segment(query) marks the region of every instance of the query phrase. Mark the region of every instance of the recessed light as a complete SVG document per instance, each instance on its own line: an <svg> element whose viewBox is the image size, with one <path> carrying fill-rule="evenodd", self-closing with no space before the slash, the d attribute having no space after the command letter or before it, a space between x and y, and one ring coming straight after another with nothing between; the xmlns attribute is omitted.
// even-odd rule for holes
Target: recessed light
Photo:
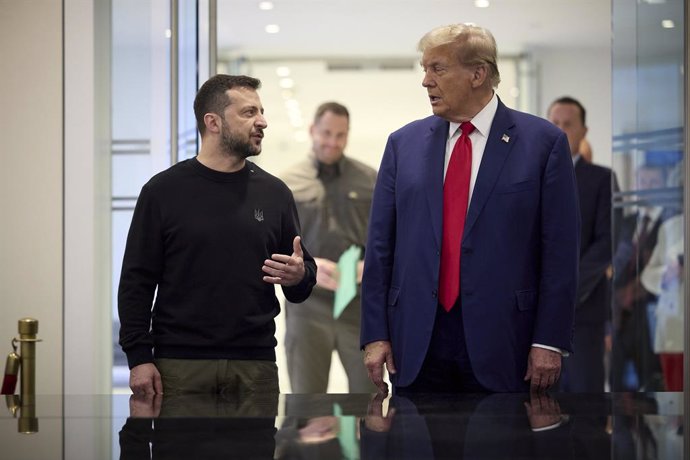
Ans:
<svg viewBox="0 0 690 460"><path fill-rule="evenodd" d="M280 27L278 25L274 24L270 24L265 27L265 29L266 33L273 34L277 33L280 31Z"/></svg>
<svg viewBox="0 0 690 460"><path fill-rule="evenodd" d="M269 1L263 1L259 3L259 9L264 10L271 10L275 7L274 6L273 2Z"/></svg>
<svg viewBox="0 0 690 460"><path fill-rule="evenodd" d="M171 29L167 28L169 29L165 29L164 36L165 34L165 38L170 38L172 37L172 33Z"/></svg>
<svg viewBox="0 0 690 460"><path fill-rule="evenodd" d="M280 77L286 77L290 75L290 71L289 67L285 66L280 66L276 68L276 74Z"/></svg>
<svg viewBox="0 0 690 460"><path fill-rule="evenodd" d="M475 7L480 8L487 8L491 5L490 4L489 0L475 0L474 3Z"/></svg>
<svg viewBox="0 0 690 460"><path fill-rule="evenodd" d="M661 24L663 28L670 29L674 28L675 26L674 21L669 19L665 19L667 20L662 20Z"/></svg>
<svg viewBox="0 0 690 460"><path fill-rule="evenodd" d="M294 85L294 81L290 78L281 78L279 82L279 86L284 89L289 89L293 87Z"/></svg>

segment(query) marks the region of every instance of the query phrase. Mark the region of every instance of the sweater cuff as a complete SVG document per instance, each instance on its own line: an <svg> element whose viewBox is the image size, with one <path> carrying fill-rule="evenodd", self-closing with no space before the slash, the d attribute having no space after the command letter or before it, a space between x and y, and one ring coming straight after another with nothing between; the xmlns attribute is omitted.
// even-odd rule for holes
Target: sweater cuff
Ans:
<svg viewBox="0 0 690 460"><path fill-rule="evenodd" d="M142 364L149 363L153 363L153 356L152 349L144 346L145 347L139 347L128 350L126 353L128 364L130 370L135 367Z"/></svg>

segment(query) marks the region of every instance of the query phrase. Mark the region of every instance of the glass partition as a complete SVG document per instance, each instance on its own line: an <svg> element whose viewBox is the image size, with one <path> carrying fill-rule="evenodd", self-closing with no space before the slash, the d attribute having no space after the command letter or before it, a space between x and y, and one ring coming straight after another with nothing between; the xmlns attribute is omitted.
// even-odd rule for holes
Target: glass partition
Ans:
<svg viewBox="0 0 690 460"><path fill-rule="evenodd" d="M128 372L126 358L117 344L119 325L117 310L117 291L125 243L134 207L141 187L155 174L169 167L175 159L182 160L195 155L197 150L196 123L192 107L198 84L198 37L199 33L198 4L197 0L154 0L143 2L136 0L112 0L112 146L111 150L112 174L112 299L114 355L113 386L128 391ZM176 104L177 153L171 152L171 112ZM176 52L177 74L172 79L171 52ZM171 24L172 8L177 10L175 30ZM173 47L172 40L177 37L177 46Z"/></svg>
<svg viewBox="0 0 690 460"><path fill-rule="evenodd" d="M614 238L611 337L610 383L612 391L633 391L656 392L653 403L659 407L668 407L668 400L662 392L683 392L684 316L686 305L684 300L685 258L684 237L687 218L684 212L683 193L685 182L685 109L686 89L684 1L613 0L613 153L612 162L619 188L614 191ZM613 447L616 458L681 458L683 438L682 416L678 416L674 426L659 427L651 417L640 417L634 421L636 436L622 435L629 423L613 419Z"/></svg>

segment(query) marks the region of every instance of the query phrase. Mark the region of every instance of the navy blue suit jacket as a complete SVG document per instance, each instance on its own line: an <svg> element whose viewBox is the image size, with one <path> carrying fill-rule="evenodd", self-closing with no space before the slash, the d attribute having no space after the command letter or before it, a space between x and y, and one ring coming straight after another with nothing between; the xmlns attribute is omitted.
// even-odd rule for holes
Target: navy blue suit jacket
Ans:
<svg viewBox="0 0 690 460"><path fill-rule="evenodd" d="M499 101L469 206L461 246L461 275L460 298L468 352L477 379L487 389L504 392L525 391L528 387L524 379L531 343L538 343L571 351L573 316L577 286L580 226L575 180L567 139L564 133L546 120L507 108ZM372 204L362 290L361 345L383 339L391 342L397 373L391 380L395 386L406 386L413 382L421 368L430 342L437 307L442 227L443 169L449 122L432 116L411 123L390 135L380 167Z"/></svg>

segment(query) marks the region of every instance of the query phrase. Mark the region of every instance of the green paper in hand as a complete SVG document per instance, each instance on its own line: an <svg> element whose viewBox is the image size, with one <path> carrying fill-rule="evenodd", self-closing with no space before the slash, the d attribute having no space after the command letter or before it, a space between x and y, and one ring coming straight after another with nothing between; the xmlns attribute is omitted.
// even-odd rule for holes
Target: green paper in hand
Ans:
<svg viewBox="0 0 690 460"><path fill-rule="evenodd" d="M335 297L333 315L336 320L356 295L357 291L357 265L360 259L361 252L361 248L355 245L351 245L340 257L337 264L339 273L339 278L338 287L335 293Z"/></svg>

